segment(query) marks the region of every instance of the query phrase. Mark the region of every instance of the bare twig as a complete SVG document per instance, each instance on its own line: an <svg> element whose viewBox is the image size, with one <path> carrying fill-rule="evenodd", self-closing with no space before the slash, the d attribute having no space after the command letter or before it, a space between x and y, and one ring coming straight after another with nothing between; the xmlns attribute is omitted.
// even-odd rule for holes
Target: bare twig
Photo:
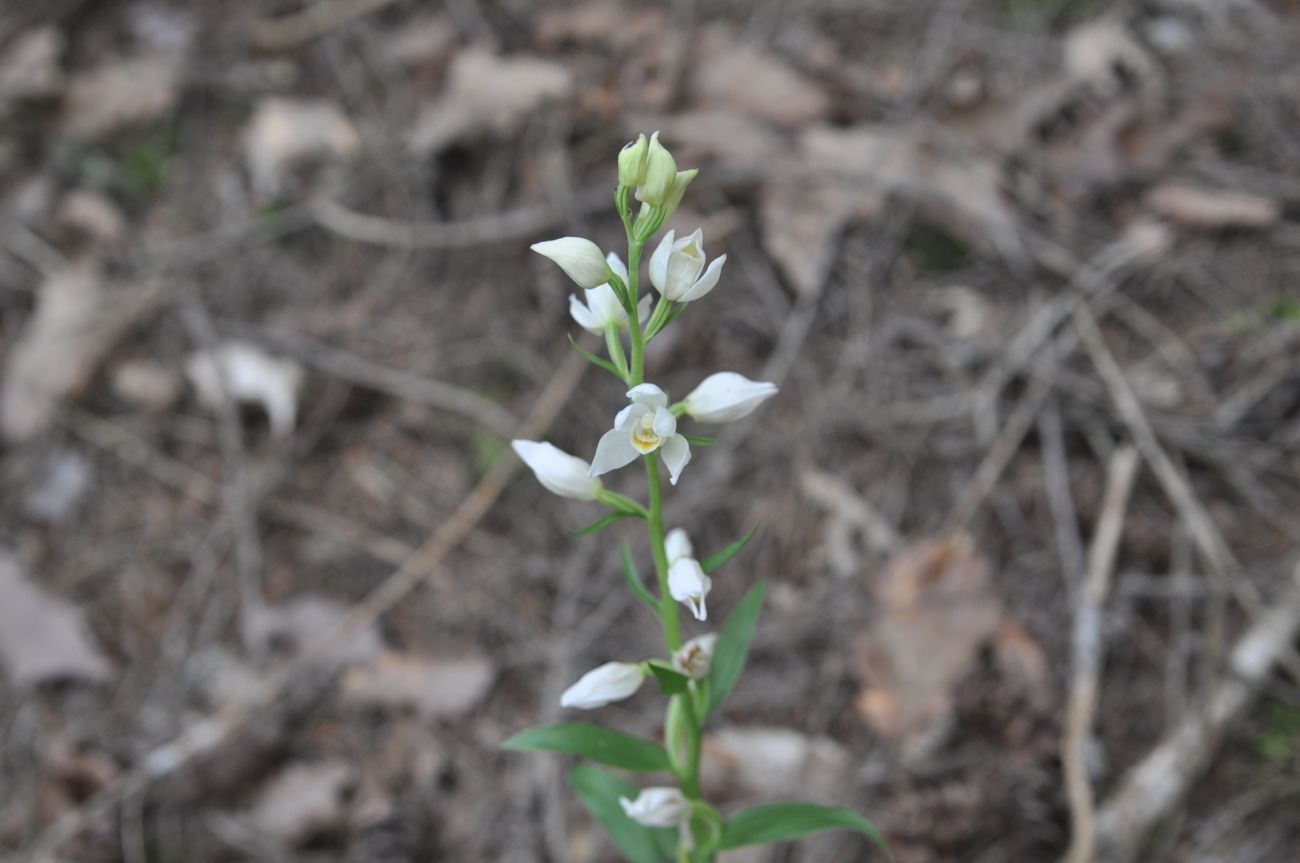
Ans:
<svg viewBox="0 0 1300 863"><path fill-rule="evenodd" d="M1107 863L1129 863L1139 858L1145 840L1155 826L1167 817L1212 759L1227 729L1239 718L1253 700L1269 673L1286 656L1300 631L1300 565L1296 565L1288 591L1243 634L1230 653L1227 672L1222 675L1197 710L1189 713L1161 743L1127 773L1110 799L1101 807L1096 820L1096 846Z"/></svg>
<svg viewBox="0 0 1300 863"><path fill-rule="evenodd" d="M1062 751L1066 789L1071 811L1072 841L1065 858L1068 863L1091 863L1095 857L1094 802L1086 757L1087 743L1095 711L1104 649L1102 630L1104 604L1108 595L1124 518L1139 463L1137 450L1130 445L1114 451L1107 469L1107 481L1100 519L1089 550L1085 580L1078 592L1073 631L1073 671Z"/></svg>

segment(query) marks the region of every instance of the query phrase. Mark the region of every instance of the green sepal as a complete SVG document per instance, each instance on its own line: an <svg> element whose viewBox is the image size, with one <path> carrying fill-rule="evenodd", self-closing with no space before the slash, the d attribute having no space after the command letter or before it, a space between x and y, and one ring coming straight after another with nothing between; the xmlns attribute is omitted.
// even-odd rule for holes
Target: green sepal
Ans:
<svg viewBox="0 0 1300 863"><path fill-rule="evenodd" d="M720 568L731 559L754 537L761 526L759 522L745 535L725 548L709 556L699 563L706 574L711 573Z"/></svg>
<svg viewBox="0 0 1300 863"><path fill-rule="evenodd" d="M684 693L688 691L691 678L687 675L683 674L661 660L649 660L646 664L658 683L662 694L670 696Z"/></svg>
<svg viewBox="0 0 1300 863"><path fill-rule="evenodd" d="M655 743L618 731L587 723L558 723L522 731L501 744L502 748L521 751L538 750L562 752L586 757L603 764L635 772L648 773L673 770L666 750Z"/></svg>
<svg viewBox="0 0 1300 863"><path fill-rule="evenodd" d="M576 537L581 537L593 534L623 519L633 517L637 517L635 513L623 511L615 511L584 527L570 532Z"/></svg>
<svg viewBox="0 0 1300 863"><path fill-rule="evenodd" d="M893 856L883 837L874 826L857 814L843 807L830 807L809 803L779 803L757 806L737 813L725 822L719 850L727 850L748 845L766 844L798 838L824 829L853 829L865 834L892 860Z"/></svg>
<svg viewBox="0 0 1300 863"><path fill-rule="evenodd" d="M716 438L700 436L682 435L691 445L704 447L716 445L717 441Z"/></svg>
<svg viewBox="0 0 1300 863"><path fill-rule="evenodd" d="M625 814L619 802L620 796L635 800L641 789L592 765L580 764L569 773L569 781L586 808L607 832L614 843L630 863L673 863L676 853L678 831L673 829L643 827Z"/></svg>
<svg viewBox="0 0 1300 863"><path fill-rule="evenodd" d="M635 595L650 608L657 615L660 609L660 604L647 589L642 582L632 557L629 547L625 541L621 547L622 568L625 579Z"/></svg>
<svg viewBox="0 0 1300 863"><path fill-rule="evenodd" d="M765 591L765 581L760 581L746 595L729 616L717 641L710 663L710 689L708 707L704 718L713 713L729 693L741 675L759 615Z"/></svg>
<svg viewBox="0 0 1300 863"><path fill-rule="evenodd" d="M570 333L568 338L571 345L575 350L587 360L593 364L609 372L617 377L621 380L625 380L623 376L619 371L612 363L593 354L580 346Z"/></svg>

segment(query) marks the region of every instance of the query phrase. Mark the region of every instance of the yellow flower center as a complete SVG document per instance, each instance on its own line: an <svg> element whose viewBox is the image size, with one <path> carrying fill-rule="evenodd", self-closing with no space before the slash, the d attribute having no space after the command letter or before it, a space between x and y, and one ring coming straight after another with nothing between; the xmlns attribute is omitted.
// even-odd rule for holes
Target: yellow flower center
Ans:
<svg viewBox="0 0 1300 863"><path fill-rule="evenodd" d="M660 445L661 439L659 435L655 433L653 426L654 422L654 414L649 412L642 416L632 433L631 440L634 447L639 451L644 454L654 451Z"/></svg>

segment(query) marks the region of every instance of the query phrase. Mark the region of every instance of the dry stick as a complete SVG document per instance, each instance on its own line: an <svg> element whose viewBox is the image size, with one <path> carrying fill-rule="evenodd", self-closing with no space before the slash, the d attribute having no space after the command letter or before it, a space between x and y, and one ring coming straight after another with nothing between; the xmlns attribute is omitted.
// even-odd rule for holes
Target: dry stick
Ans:
<svg viewBox="0 0 1300 863"><path fill-rule="evenodd" d="M506 455L498 460L459 507L406 561L342 620L303 653L255 688L246 700L229 705L193 725L175 739L153 750L133 769L99 791L79 807L65 814L46 830L36 844L30 858L41 863L53 863L57 849L76 835L87 819L158 780L172 774L197 757L211 751L276 701L305 670L318 664L322 657L330 655L435 573L446 556L458 546L495 503L518 464L514 458ZM586 368L586 361L574 353L561 365L518 429L516 436L530 439L545 432L577 386Z"/></svg>
<svg viewBox="0 0 1300 863"><path fill-rule="evenodd" d="M1086 306L1080 305L1073 310L1075 326L1122 419L1165 493L1189 528L1192 537L1212 576L1222 586L1226 586L1243 609L1254 619L1262 617L1266 609L1257 589L1246 577L1218 528L1193 491L1189 480L1167 455L1155 434L1138 399L1121 368L1106 345L1094 316ZM1289 649L1282 660L1289 671L1300 680L1300 656Z"/></svg>
<svg viewBox="0 0 1300 863"><path fill-rule="evenodd" d="M1137 859L1152 828L1168 816L1209 762L1228 729L1248 708L1270 671L1287 656L1300 632L1300 564L1294 570L1289 591L1266 613L1260 616L1237 642L1229 657L1228 668L1198 708L1188 713L1172 732L1124 776L1118 788L1096 815L1097 846L1106 863L1129 863Z"/></svg>
<svg viewBox="0 0 1300 863"><path fill-rule="evenodd" d="M1108 464L1106 488L1101 515L1088 555L1086 577L1078 593L1073 632L1073 670L1062 749L1065 784L1071 812L1072 840L1065 858L1066 863L1091 863L1095 856L1094 799L1087 766L1086 749L1096 707L1104 647L1102 634L1103 608L1109 591L1124 518L1139 464L1138 451L1129 444L1115 451Z"/></svg>

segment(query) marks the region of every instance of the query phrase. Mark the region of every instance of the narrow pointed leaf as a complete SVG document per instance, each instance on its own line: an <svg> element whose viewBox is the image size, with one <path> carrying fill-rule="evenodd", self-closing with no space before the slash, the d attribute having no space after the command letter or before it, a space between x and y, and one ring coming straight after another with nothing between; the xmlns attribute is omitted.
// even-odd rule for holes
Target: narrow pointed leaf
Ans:
<svg viewBox="0 0 1300 863"><path fill-rule="evenodd" d="M621 546L622 568L625 579L635 595L658 615L660 606L658 602L643 584L631 555L630 549L625 541Z"/></svg>
<svg viewBox="0 0 1300 863"><path fill-rule="evenodd" d="M746 595L729 616L716 644L710 666L709 702L706 717L714 712L732 689L742 673L761 607L765 591L765 582L760 581Z"/></svg>
<svg viewBox="0 0 1300 863"><path fill-rule="evenodd" d="M655 772L672 770L667 752L660 746L644 739L599 726L586 723L558 723L551 725L525 730L502 743L503 748L515 750L542 750L562 752L586 757L598 762L634 772Z"/></svg>
<svg viewBox="0 0 1300 863"><path fill-rule="evenodd" d="M625 814L619 802L619 797L636 798L640 789L592 765L580 764L569 773L569 780L585 807L607 832L614 843L630 863L670 863L674 860L677 840L676 831L643 827Z"/></svg>
<svg viewBox="0 0 1300 863"><path fill-rule="evenodd" d="M572 347L581 355L590 362L599 367L613 374L621 380L626 379L612 363L595 355L581 347L569 334L569 340Z"/></svg>
<svg viewBox="0 0 1300 863"><path fill-rule="evenodd" d="M683 435L684 438L692 445L705 447L715 445L717 442L716 438L699 436Z"/></svg>
<svg viewBox="0 0 1300 863"><path fill-rule="evenodd" d="M654 660L647 663L660 686L661 693L665 695L674 695L686 692L689 687L690 677L680 672L660 661Z"/></svg>
<svg viewBox="0 0 1300 863"><path fill-rule="evenodd" d="M756 525L745 535L725 548L701 561L701 568L707 573L711 573L725 564L741 550L754 537L761 526L761 523Z"/></svg>
<svg viewBox="0 0 1300 863"><path fill-rule="evenodd" d="M743 811L728 819L725 825L720 850L726 850L748 845L765 844L794 839L825 829L851 829L865 834L892 860L892 855L883 837L869 822L850 810L840 807L828 807L810 803L781 803L754 807Z"/></svg>
<svg viewBox="0 0 1300 863"><path fill-rule="evenodd" d="M592 523L580 529L572 531L572 534L577 537L586 536L597 532L624 518L632 517L633 513L619 511L611 513Z"/></svg>

